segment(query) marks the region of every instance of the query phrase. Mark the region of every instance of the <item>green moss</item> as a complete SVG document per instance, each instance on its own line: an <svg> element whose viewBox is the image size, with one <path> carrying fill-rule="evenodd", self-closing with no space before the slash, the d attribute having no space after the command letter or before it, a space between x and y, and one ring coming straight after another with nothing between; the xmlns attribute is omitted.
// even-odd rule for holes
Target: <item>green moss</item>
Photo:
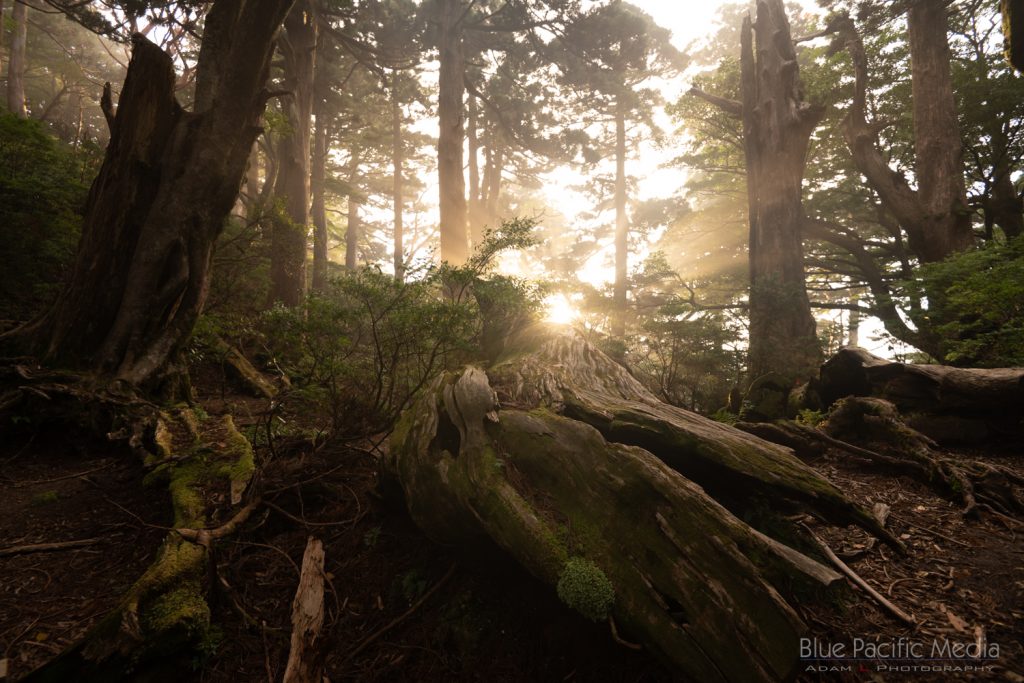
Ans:
<svg viewBox="0 0 1024 683"><path fill-rule="evenodd" d="M558 596L565 604L579 612L585 617L594 621L601 621L607 618L615 598L614 586L601 569L587 559L580 557L573 557L565 564L556 588Z"/></svg>
<svg viewBox="0 0 1024 683"><path fill-rule="evenodd" d="M189 581L176 589L160 594L144 613L144 627L151 632L160 633L175 629L183 629L189 636L201 636L205 631L210 619L210 610L202 595L198 582Z"/></svg>
<svg viewBox="0 0 1024 683"><path fill-rule="evenodd" d="M204 526L204 517L205 503L202 497L195 489L203 482L208 467L204 462L194 461L171 469L169 487L174 513L174 523L176 527Z"/></svg>
<svg viewBox="0 0 1024 683"><path fill-rule="evenodd" d="M226 447L222 453L222 458L226 458L228 462L223 462L218 469L218 474L225 476L233 483L247 483L255 470L254 454L251 444L236 428L230 415L226 415L223 424L227 432Z"/></svg>

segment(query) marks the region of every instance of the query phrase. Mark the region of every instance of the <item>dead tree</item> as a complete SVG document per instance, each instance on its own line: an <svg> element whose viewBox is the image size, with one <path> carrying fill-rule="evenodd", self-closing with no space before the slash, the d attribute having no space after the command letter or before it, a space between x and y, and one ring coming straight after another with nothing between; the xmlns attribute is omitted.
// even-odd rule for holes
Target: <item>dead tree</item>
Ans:
<svg viewBox="0 0 1024 683"><path fill-rule="evenodd" d="M0 338L34 354L43 364L85 371L107 386L115 382L151 393L182 394L180 355L208 294L212 248L236 199L268 95L265 89L275 35L291 0L218 0L208 12L199 57L193 109L185 111L175 99L175 75L171 57L141 36L133 38L133 53L116 113L110 112L111 137L102 166L88 196L81 239L68 285L53 306L42 317Z"/></svg>
<svg viewBox="0 0 1024 683"><path fill-rule="evenodd" d="M806 509L839 525L858 524L901 550L901 546L876 520L788 450L658 400L622 368L579 336L535 326L512 336L501 358L485 370L473 366L438 377L404 415L394 433L382 474L388 487L401 494L414 520L428 535L442 542L466 545L483 538L495 542L537 577L553 586L579 580L579 567L586 566L588 590L562 598L592 619L610 618L634 639L694 681L784 680L795 671L798 638L806 628L787 600L794 586L824 588L838 576L805 555L740 520L759 506L778 512ZM800 543L799 530L788 541Z"/></svg>
<svg viewBox="0 0 1024 683"><path fill-rule="evenodd" d="M810 136L824 113L824 107L804 101L796 54L782 0L760 0L754 24L746 17L741 32L741 80L742 102L731 101L692 89L692 93L742 118L748 194L750 281L750 326L749 373L752 380L773 371L791 380L809 378L822 360L805 285L801 228L803 222L802 185Z"/></svg>

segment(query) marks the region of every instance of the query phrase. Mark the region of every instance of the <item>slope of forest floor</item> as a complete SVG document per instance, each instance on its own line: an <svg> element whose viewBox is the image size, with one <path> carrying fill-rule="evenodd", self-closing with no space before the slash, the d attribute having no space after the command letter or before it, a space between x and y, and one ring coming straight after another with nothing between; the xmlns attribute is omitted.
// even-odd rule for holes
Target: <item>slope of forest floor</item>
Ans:
<svg viewBox="0 0 1024 683"><path fill-rule="evenodd" d="M276 438L272 451L258 437L266 422L267 402L226 393L223 384L199 377L203 406L212 416L230 412L242 431L256 437L258 455L266 464L260 486L270 504L257 513L244 530L216 547L217 587L212 600L218 645L206 659L179 663L193 681L279 681L288 655L291 604L306 538L313 535L325 542L327 575L326 671L330 681L669 681L673 676L646 655L613 642L606 625L587 622L495 549L458 550L438 546L422 535L403 511L379 498L376 491L377 455L373 442L312 450L299 439ZM51 432L0 444L0 550L18 545L96 538L94 545L0 558L0 659L7 658L13 679L56 654L92 626L151 561L170 518L170 504L141 485L143 470L132 458L103 442L79 442L63 434ZM902 559L870 541L859 529L813 529L874 587L919 621L914 628L902 624L854 589L840 605L799 606L815 637L825 642L911 639L930 644L933 638L1000 644L1000 657L990 670L954 674L876 672L874 662L856 663L851 672L802 673L803 681L926 680L1024 680L1024 528L993 518L964 521L954 506L907 477L868 471L843 459L827 457L811 463L869 509L877 501L891 506L890 527L905 540L911 553ZM971 454L1024 469L1022 449L1005 447Z"/></svg>

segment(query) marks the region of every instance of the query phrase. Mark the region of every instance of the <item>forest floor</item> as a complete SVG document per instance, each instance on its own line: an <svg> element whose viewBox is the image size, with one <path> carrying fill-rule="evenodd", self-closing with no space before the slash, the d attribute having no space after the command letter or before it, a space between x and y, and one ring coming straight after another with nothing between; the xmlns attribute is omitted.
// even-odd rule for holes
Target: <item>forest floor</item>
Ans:
<svg viewBox="0 0 1024 683"><path fill-rule="evenodd" d="M492 548L461 552L436 545L417 530L403 511L381 501L376 492L377 452L371 443L323 447L313 453L281 438L272 458L264 444L257 451L267 461L261 487L274 506L263 508L238 535L219 543L215 557L219 584L212 603L220 644L208 658L180 663L176 681L279 681L289 652L290 606L307 537L315 536L325 542L327 575L326 674L331 681L668 681L674 678L649 656L615 644L604 624L591 624L561 604L553 593ZM866 642L921 642L930 652L934 642L998 644L998 660L976 663L977 671L878 671L879 662L843 662L844 672L831 662L802 662L801 681L1024 680L1024 528L998 519L963 520L956 507L907 477L865 470L848 461L826 456L812 464L868 508L880 501L892 507L889 525L908 544L909 556L901 559L856 529L813 528L839 555L860 555L848 562L867 582L917 619L916 627L906 627L855 589L838 605L798 605L819 643L845 643L849 655L856 637ZM12 681L53 656L92 626L151 561L170 518L170 503L142 486L142 466L103 442L82 442L53 430L0 443L0 660L7 660ZM204 408L212 415L230 412L244 434L265 424L266 402L223 392L223 385L199 382ZM52 551L3 556L3 550L17 545L86 539L92 544ZM972 455L1024 469L1024 448L1005 446ZM811 666L830 669L819 674L804 671Z"/></svg>

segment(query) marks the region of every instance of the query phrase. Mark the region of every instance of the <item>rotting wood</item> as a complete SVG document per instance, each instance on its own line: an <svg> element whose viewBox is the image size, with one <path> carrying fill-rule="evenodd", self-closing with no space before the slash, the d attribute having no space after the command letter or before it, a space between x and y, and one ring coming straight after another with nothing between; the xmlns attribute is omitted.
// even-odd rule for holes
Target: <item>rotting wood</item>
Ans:
<svg viewBox="0 0 1024 683"><path fill-rule="evenodd" d="M325 555L322 541L309 536L303 558L302 568L291 612L292 630L289 655L282 683L321 683L323 665L319 650L320 634L324 619L324 571Z"/></svg>

